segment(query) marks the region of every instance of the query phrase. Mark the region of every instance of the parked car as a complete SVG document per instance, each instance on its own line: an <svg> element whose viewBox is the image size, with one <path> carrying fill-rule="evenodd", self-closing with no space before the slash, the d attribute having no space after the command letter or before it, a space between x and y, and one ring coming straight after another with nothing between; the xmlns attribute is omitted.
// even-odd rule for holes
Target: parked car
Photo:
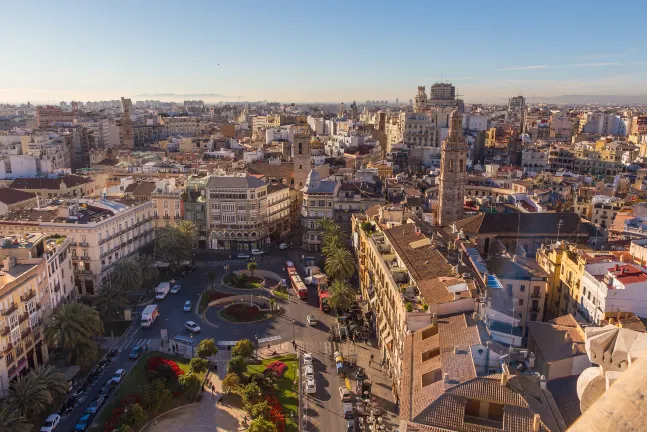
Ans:
<svg viewBox="0 0 647 432"><path fill-rule="evenodd" d="M279 249L284 250L289 248L289 245L286 243L282 243L279 245Z"/></svg>
<svg viewBox="0 0 647 432"><path fill-rule="evenodd" d="M192 321L188 321L185 323L185 327L189 332L196 333L201 331L201 329L199 325Z"/></svg>
<svg viewBox="0 0 647 432"><path fill-rule="evenodd" d="M306 393L311 394L317 393L316 392L316 384L314 380L315 379L310 379L306 381Z"/></svg>
<svg viewBox="0 0 647 432"><path fill-rule="evenodd" d="M250 257L251 256L247 253L239 253L238 255L237 253L237 258L244 259L249 259Z"/></svg>
<svg viewBox="0 0 647 432"><path fill-rule="evenodd" d="M339 386L339 391L341 398L343 402L351 402L352 400L351 394L347 387L341 386L340 388Z"/></svg>
<svg viewBox="0 0 647 432"><path fill-rule="evenodd" d="M50 432L54 431L60 422L61 418L61 416L57 414L52 414L47 417L40 430L40 432Z"/></svg>
<svg viewBox="0 0 647 432"><path fill-rule="evenodd" d="M90 426L93 416L92 414L84 414L77 422L76 426L75 427L75 431L84 431Z"/></svg>
<svg viewBox="0 0 647 432"><path fill-rule="evenodd" d="M171 290L170 292L174 294L176 294L180 291L181 287L181 285L174 285Z"/></svg>
<svg viewBox="0 0 647 432"><path fill-rule="evenodd" d="M101 396L99 396L83 411L87 414L96 414L98 410L101 406L105 400L105 398Z"/></svg>
<svg viewBox="0 0 647 432"><path fill-rule="evenodd" d="M313 359L313 358L312 354L308 353L307 353L303 355L303 361L304 365L312 365Z"/></svg>
<svg viewBox="0 0 647 432"><path fill-rule="evenodd" d="M114 380L110 379L109 381L104 384L104 386L100 388L99 395L101 397L105 397L110 395L114 389L116 385L116 384Z"/></svg>
<svg viewBox="0 0 647 432"><path fill-rule="evenodd" d="M342 408L343 414L345 419L353 419L354 417L354 412L352 403L342 403Z"/></svg>
<svg viewBox="0 0 647 432"><path fill-rule="evenodd" d="M315 316L313 315L308 315L306 319L307 319L308 325L315 325L317 324L317 320Z"/></svg>
<svg viewBox="0 0 647 432"><path fill-rule="evenodd" d="M262 255L264 254L264 251L257 249L252 249L251 253L255 256Z"/></svg>
<svg viewBox="0 0 647 432"><path fill-rule="evenodd" d="M314 380L314 369L312 365L306 365L304 369L304 374L307 380Z"/></svg>
<svg viewBox="0 0 647 432"><path fill-rule="evenodd" d="M354 432L356 431L355 424L355 420L353 419L346 419L345 423L346 425L346 432Z"/></svg>
<svg viewBox="0 0 647 432"><path fill-rule="evenodd" d="M143 351L143 346L135 346L131 351L129 355L129 359L134 360L138 358L141 354Z"/></svg>
<svg viewBox="0 0 647 432"><path fill-rule="evenodd" d="M184 312L190 312L192 307L192 304L190 300L187 300L185 303L183 308Z"/></svg>
<svg viewBox="0 0 647 432"><path fill-rule="evenodd" d="M113 381L116 381L114 382L119 383L125 375L125 369L118 369L113 376Z"/></svg>

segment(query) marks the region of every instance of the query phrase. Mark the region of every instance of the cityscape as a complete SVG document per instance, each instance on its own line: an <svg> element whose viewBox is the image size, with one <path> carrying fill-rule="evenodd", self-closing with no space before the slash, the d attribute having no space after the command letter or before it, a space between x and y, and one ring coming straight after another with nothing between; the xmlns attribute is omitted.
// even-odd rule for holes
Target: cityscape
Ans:
<svg viewBox="0 0 647 432"><path fill-rule="evenodd" d="M278 432L486 432L647 431L647 143L647 66L635 27L609 23L627 42L609 58L604 51L621 37L597 35L573 58L529 34L503 43L495 34L482 35L491 52L472 47L481 15L510 23L521 18L508 11L465 11L465 23L442 22L431 37L412 27L441 6L422 5L410 22L385 26L387 5L347 5L347 18L301 5L313 21L304 23L296 5L281 1L275 8L200 3L206 14L195 19L202 27L215 12L222 23L214 34L177 32L162 36L153 20L192 17L191 6L165 5L141 22L143 4L128 12L90 5L65 17L51 5L15 7L34 16L35 27L59 23L61 41L72 34L69 22L103 12L107 21L125 16L133 35L116 35L109 44L97 35L111 24L80 22L72 44L47 61L52 72L35 74L32 53L42 29L6 48L7 58L25 58L25 65L0 71L0 306L0 431L5 432L192 432L221 431ZM274 46L276 27L294 20L294 46ZM107 58L102 78L95 73L96 55L113 53L123 47L122 65ZM333 43L309 39L326 23L341 34ZM539 10L526 24L557 31L559 26ZM562 12L603 20L599 13L568 4ZM130 43L146 33L152 51L133 53ZM439 61L414 60L423 48ZM317 44L323 44L317 58L304 55ZM174 57L156 58L160 44ZM44 39L40 48L46 57L52 40ZM231 30L243 19L248 33ZM575 23L566 35L581 34ZM83 60L79 49L93 47ZM372 58L380 43L384 55ZM453 15L461 7L445 5Z"/></svg>

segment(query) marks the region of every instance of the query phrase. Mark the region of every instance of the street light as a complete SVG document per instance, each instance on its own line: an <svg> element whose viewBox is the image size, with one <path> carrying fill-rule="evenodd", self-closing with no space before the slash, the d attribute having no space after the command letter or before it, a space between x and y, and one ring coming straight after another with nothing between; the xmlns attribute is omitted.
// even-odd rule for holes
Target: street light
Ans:
<svg viewBox="0 0 647 432"><path fill-rule="evenodd" d="M191 340L192 354L192 358L195 357L195 346L193 338L194 338L194 335L191 331L190 336Z"/></svg>

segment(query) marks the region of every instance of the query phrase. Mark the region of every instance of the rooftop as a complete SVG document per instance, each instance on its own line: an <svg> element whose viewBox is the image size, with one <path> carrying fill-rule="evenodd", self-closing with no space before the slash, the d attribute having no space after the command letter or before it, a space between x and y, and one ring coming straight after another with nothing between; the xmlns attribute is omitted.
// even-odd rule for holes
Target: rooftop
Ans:
<svg viewBox="0 0 647 432"><path fill-rule="evenodd" d="M529 338L534 339L536 346L541 353L546 362L552 362L580 355L586 355L585 342L585 336L584 332L572 315L566 315L547 322L528 321L527 324L529 331Z"/></svg>
<svg viewBox="0 0 647 432"><path fill-rule="evenodd" d="M10 205L25 201L36 198L36 194L31 192L26 192L21 190L9 188L0 188L0 202L5 204Z"/></svg>
<svg viewBox="0 0 647 432"><path fill-rule="evenodd" d="M0 248L5 249L10 249L21 248L30 249L37 243L42 240L45 236L45 234L39 233L27 233L23 235L4 236L1 240Z"/></svg>
<svg viewBox="0 0 647 432"><path fill-rule="evenodd" d="M252 189L262 187L266 185L265 182L255 177L246 175L247 176L215 176L210 178L207 184L207 188L211 189L220 188L239 188Z"/></svg>
<svg viewBox="0 0 647 432"><path fill-rule="evenodd" d="M42 189L51 190L59 190L65 187L68 188L74 187L94 182L91 178L74 175L68 175L55 178L20 178L13 181L9 187L16 189L21 189L38 190Z"/></svg>

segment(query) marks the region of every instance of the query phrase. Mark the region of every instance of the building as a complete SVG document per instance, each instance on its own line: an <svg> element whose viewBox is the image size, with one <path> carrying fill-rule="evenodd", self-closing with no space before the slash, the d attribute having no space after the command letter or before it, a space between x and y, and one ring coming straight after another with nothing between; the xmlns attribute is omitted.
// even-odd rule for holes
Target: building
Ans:
<svg viewBox="0 0 647 432"><path fill-rule="evenodd" d="M438 216L440 225L448 226L455 222L463 217L464 199L464 189L467 182L467 173L466 166L468 147L463 135L462 124L462 115L458 110L454 110L451 115L450 122L451 122L449 135L443 143L441 153L441 163Z"/></svg>
<svg viewBox="0 0 647 432"><path fill-rule="evenodd" d="M291 224L291 190L289 186L278 183L269 183L267 189L267 215L268 233L271 241L275 241L285 236L289 233Z"/></svg>
<svg viewBox="0 0 647 432"><path fill-rule="evenodd" d="M206 188L209 176L189 176L184 198L184 208L186 220L193 222L196 226L198 247L202 249L207 248L208 232L208 228L206 202Z"/></svg>
<svg viewBox="0 0 647 432"><path fill-rule="evenodd" d="M311 143L311 138L309 135L301 134L294 135L293 150L294 180L294 186L297 191L301 192L313 166L312 159L310 141Z"/></svg>
<svg viewBox="0 0 647 432"><path fill-rule="evenodd" d="M10 188L37 194L41 200L68 197L82 197L91 195L94 191L95 183L92 178L74 175L67 175L53 178L20 178L13 181L9 186Z"/></svg>
<svg viewBox="0 0 647 432"><path fill-rule="evenodd" d="M302 189L301 226L303 230L302 239L302 246L303 250L311 252L321 252L323 245L322 231L319 226L319 222L325 218L334 218L334 204L335 196L338 192L340 186L335 180L322 180L319 171L312 169Z"/></svg>
<svg viewBox="0 0 647 432"><path fill-rule="evenodd" d="M132 256L154 240L153 225L153 205L151 201L143 202L122 199L113 201L80 198L74 201L63 202L55 206L48 206L37 208L20 210L0 216L0 235L23 235L30 232L40 232L65 236L69 239L77 295L95 295L100 291L102 284L107 282L110 273L115 263L121 259Z"/></svg>
<svg viewBox="0 0 647 432"><path fill-rule="evenodd" d="M31 192L26 192L22 190L7 188L0 188L0 215L15 211L20 209L37 207L38 200L36 194Z"/></svg>
<svg viewBox="0 0 647 432"><path fill-rule="evenodd" d="M132 103L131 99L126 99L122 97L121 100L121 106L122 110L121 123L119 130L120 145L129 148L134 148L135 146L134 125L131 117L132 115Z"/></svg>
<svg viewBox="0 0 647 432"><path fill-rule="evenodd" d="M380 192L372 188L362 182L349 181L347 182L342 182L337 189L333 201L333 219L345 233L350 233L352 228L352 215L358 213L363 213L370 208L376 205L384 204L385 201Z"/></svg>
<svg viewBox="0 0 647 432"><path fill-rule="evenodd" d="M523 96L519 95L520 96L516 96L509 99L508 107L508 111L520 112L524 111L526 106L525 99Z"/></svg>
<svg viewBox="0 0 647 432"><path fill-rule="evenodd" d="M245 174L236 176L216 176L209 179L205 188L208 228L211 249L222 249L244 251L264 247L268 240L269 228L267 221L268 203L267 199L268 185L260 179Z"/></svg>
<svg viewBox="0 0 647 432"><path fill-rule="evenodd" d="M50 106L38 106L36 109L36 122L38 127L46 127L53 123L73 123L78 116L77 104L73 101L72 106L72 111L63 111L60 107Z"/></svg>
<svg viewBox="0 0 647 432"><path fill-rule="evenodd" d="M185 220L185 204L182 198L182 190L175 187L175 179L166 179L157 184L155 189L151 194L150 198L153 203L155 222L155 228L166 226L176 226L180 221Z"/></svg>

